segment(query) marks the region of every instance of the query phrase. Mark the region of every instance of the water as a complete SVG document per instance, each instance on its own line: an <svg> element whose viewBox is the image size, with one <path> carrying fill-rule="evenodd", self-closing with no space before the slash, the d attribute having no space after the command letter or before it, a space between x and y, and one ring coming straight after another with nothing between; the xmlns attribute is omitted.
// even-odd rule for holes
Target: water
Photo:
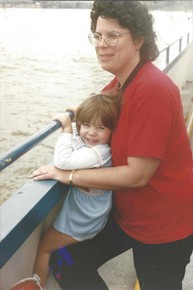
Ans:
<svg viewBox="0 0 193 290"><path fill-rule="evenodd" d="M0 140L1 144L0 155L18 144L47 125L55 114L62 111L69 106L78 104L91 93L99 91L112 77L109 73L103 71L96 60L94 48L87 42L87 37L90 27L89 10L85 9L78 10L74 9L12 9L0 9L0 100L1 104L0 115ZM49 162L52 158L54 145L59 132L58 131L44 141L38 146L0 173L1 183L1 198L2 202L15 192L23 184L27 181L30 174L34 169ZM161 49L192 29L192 14L188 12L172 12L154 11L155 27L158 37L158 45Z"/></svg>

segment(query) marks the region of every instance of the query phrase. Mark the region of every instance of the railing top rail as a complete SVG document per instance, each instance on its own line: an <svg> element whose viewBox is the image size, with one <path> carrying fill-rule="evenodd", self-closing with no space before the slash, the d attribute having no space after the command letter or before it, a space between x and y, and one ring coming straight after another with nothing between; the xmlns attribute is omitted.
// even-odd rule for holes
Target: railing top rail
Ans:
<svg viewBox="0 0 193 290"><path fill-rule="evenodd" d="M190 32L187 33L183 35L179 38L173 42L167 45L167 46L160 50L160 55L163 51L167 50L167 48L172 46L176 43L180 42L183 38L187 37L187 42L188 40L187 45L189 42L189 40Z"/></svg>
<svg viewBox="0 0 193 290"><path fill-rule="evenodd" d="M53 133L61 127L61 123L57 120L53 120L52 122L47 125L47 126L30 137L25 141L19 145L5 153L4 155L0 157L0 172L23 155L30 150L40 142ZM74 115L73 111L68 110L66 113L72 120L74 116Z"/></svg>
<svg viewBox="0 0 193 290"><path fill-rule="evenodd" d="M0 172L23 155L31 149L48 136L57 130L61 125L59 121L52 121L51 123L47 125L47 126L30 137L25 141L19 145L5 153L4 155L0 157Z"/></svg>

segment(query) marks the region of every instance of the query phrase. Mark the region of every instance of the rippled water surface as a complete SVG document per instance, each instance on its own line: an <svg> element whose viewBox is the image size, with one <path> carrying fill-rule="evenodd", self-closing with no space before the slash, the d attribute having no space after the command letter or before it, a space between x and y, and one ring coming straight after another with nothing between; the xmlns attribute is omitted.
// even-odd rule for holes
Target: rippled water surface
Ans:
<svg viewBox="0 0 193 290"><path fill-rule="evenodd" d="M0 140L1 144L0 151L1 155L44 127L49 123L57 112L61 112L70 105L77 105L92 92L99 91L110 79L112 75L102 71L96 59L94 50L87 41L87 36L90 30L89 10L85 9L78 10L74 9L15 9L0 9L0 125ZM59 131L46 139L38 146L0 173L1 187L0 197L2 201L15 192L17 188L26 182L31 172L40 165L45 164L52 159L54 145ZM161 49L188 31L192 28L192 14L188 12L172 12L154 11L155 27L158 37L158 45Z"/></svg>

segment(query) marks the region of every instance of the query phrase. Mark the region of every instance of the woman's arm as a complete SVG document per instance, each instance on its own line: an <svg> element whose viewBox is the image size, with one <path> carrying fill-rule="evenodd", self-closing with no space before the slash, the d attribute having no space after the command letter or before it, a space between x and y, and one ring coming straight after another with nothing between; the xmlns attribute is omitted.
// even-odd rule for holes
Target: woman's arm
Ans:
<svg viewBox="0 0 193 290"><path fill-rule="evenodd" d="M159 159L142 157L128 157L128 165L123 166L103 168L95 169L91 169L77 170L73 175L72 180L74 185L86 187L90 188L107 189L118 190L116 189L128 188L145 187L155 172L159 165L160 161ZM45 166L40 169L34 171L31 177L35 180L53 179L69 185L69 178L71 171L66 171L60 170L52 166Z"/></svg>

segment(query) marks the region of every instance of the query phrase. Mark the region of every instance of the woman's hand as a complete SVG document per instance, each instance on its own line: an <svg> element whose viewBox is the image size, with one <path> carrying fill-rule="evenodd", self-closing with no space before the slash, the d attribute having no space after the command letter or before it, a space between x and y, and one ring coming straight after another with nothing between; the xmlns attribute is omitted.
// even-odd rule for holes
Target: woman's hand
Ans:
<svg viewBox="0 0 193 290"><path fill-rule="evenodd" d="M38 181L41 180L46 180L51 179L55 180L60 181L67 184L69 183L69 177L70 171L66 171L58 169L55 166L51 165L45 165L34 171L30 177L31 178L34 180Z"/></svg>

